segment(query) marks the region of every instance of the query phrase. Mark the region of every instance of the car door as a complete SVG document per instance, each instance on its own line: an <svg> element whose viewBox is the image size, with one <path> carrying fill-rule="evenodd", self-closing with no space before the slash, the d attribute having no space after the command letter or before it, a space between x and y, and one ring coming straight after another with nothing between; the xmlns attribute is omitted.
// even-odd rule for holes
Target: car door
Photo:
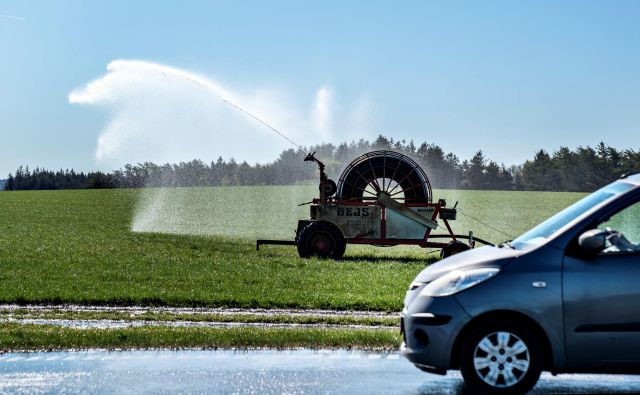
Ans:
<svg viewBox="0 0 640 395"><path fill-rule="evenodd" d="M607 241L607 248L595 257L588 258L565 256L563 267L563 293L566 352L570 365L580 365L580 362L605 361L627 363L640 360L640 248L633 251L616 248ZM640 246L640 202L635 202L596 226L600 229L610 228L620 232L630 241L636 245Z"/></svg>

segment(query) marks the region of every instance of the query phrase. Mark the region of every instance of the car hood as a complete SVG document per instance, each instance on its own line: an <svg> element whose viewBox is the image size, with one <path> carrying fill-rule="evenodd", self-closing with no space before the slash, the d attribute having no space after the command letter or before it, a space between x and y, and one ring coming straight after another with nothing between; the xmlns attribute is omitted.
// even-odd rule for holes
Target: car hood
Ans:
<svg viewBox="0 0 640 395"><path fill-rule="evenodd" d="M466 269L474 267L503 267L523 252L514 249L485 246L456 254L429 266L422 271L415 279L416 282L428 283L448 272L455 270Z"/></svg>

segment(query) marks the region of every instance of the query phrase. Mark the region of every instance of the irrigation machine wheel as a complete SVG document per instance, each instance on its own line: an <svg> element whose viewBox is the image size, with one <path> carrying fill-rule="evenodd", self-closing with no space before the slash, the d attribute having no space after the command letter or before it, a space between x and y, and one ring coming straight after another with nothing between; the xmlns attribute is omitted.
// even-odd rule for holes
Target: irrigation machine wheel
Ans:
<svg viewBox="0 0 640 395"><path fill-rule="evenodd" d="M441 249L440 254L440 258L443 259L448 257L470 249L470 246L462 242L458 241L450 241L446 246Z"/></svg>
<svg viewBox="0 0 640 395"><path fill-rule="evenodd" d="M307 258L314 256L322 258L341 259L346 249L346 243L342 234L332 223L325 221L315 221L303 228L298 235L296 242L298 252L300 257Z"/></svg>

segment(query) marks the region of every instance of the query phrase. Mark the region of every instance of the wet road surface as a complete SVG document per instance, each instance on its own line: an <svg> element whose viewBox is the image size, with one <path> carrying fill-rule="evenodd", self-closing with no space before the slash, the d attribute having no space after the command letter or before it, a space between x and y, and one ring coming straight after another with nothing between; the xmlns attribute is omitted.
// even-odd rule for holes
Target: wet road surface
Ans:
<svg viewBox="0 0 640 395"><path fill-rule="evenodd" d="M238 351L224 350L220 351L129 351L117 352L95 351L39 353L10 353L0 355L0 393L177 393L269 394L465 394L459 374L451 371L447 376L430 375L419 371L395 352L383 353L338 350L328 351L295 350L287 351ZM604 375L562 375L555 377L544 373L533 394L561 394L640 393L640 376Z"/></svg>
<svg viewBox="0 0 640 395"><path fill-rule="evenodd" d="M392 330L397 331L397 327L370 325L313 323L309 324L301 323L233 322L191 321L166 321L144 320L121 320L99 319L71 319L5 318L0 318L0 323L13 323L29 325L50 325L78 329L117 329L137 327L167 327L232 328L236 327L275 328L327 328L350 329L377 330Z"/></svg>

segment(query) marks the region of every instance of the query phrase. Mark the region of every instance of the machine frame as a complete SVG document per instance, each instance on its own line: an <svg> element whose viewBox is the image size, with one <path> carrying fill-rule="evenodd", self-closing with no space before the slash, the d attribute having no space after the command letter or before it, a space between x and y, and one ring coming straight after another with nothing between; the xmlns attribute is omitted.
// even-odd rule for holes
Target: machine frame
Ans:
<svg viewBox="0 0 640 395"><path fill-rule="evenodd" d="M436 202L431 202L431 186L422 169L411 159L394 151L374 151L361 156L348 165L340 179L340 187L343 188L350 172L354 172L375 189L366 196L363 187L360 196L343 198L335 195L339 188L325 173L325 165L315 157L315 152L307 155L304 160L315 162L320 170L319 197L310 202L310 219L298 221L295 240L257 240L256 246L257 250L263 245L297 245L300 256L306 257L315 255L339 259L342 255L346 244L360 244L380 246L415 245L425 248L441 248L441 256L445 257L475 247L476 242L488 245L492 243L474 236L472 231L467 235L454 234L449 221L455 220L457 215L456 205L447 208L445 199L440 199ZM410 169L403 178L391 176L396 182L394 189L385 184L384 177L382 189L377 181L378 177L371 163L371 180L362 174L354 164L361 162L377 155L378 161L382 153L385 167L388 154L396 160L401 160ZM416 225L415 229L425 228L424 233L414 233L418 237L394 237L389 231L388 214L392 212L406 222ZM411 175L420 175L418 184L423 189L420 201L413 201L405 195L398 200L405 200L402 204L393 196L399 193L394 190ZM318 243L344 244L325 254L322 248L309 251L306 233L310 232L309 227L316 227L323 238ZM446 233L432 234L438 227L445 229ZM438 220L442 221L444 228L438 224ZM407 189L416 189L416 184ZM436 242L432 239L444 239Z"/></svg>

